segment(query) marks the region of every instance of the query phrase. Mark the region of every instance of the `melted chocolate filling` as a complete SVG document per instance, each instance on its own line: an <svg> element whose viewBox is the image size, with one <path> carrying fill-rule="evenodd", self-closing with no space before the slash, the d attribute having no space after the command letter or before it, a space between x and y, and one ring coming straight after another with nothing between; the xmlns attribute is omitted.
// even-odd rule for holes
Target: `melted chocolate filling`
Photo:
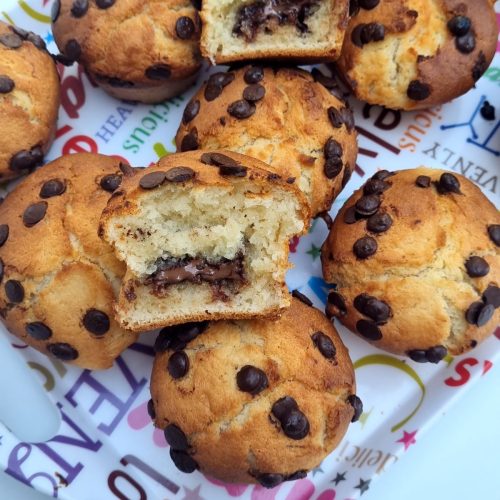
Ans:
<svg viewBox="0 0 500 500"><path fill-rule="evenodd" d="M145 281L145 285L152 285L155 292L162 292L167 286L181 283L185 281L198 284L205 282L216 285L228 282L245 282L244 274L243 257L242 253L238 253L233 260L222 258L215 262L202 258L166 259L160 259L157 265L157 271L150 276Z"/></svg>
<svg viewBox="0 0 500 500"><path fill-rule="evenodd" d="M296 26L300 33L307 33L309 29L305 21L309 17L319 9L319 0L259 0L240 7L237 13L237 18L233 30L235 35L244 37L247 42L253 41L259 31L271 33L280 26L287 24Z"/></svg>

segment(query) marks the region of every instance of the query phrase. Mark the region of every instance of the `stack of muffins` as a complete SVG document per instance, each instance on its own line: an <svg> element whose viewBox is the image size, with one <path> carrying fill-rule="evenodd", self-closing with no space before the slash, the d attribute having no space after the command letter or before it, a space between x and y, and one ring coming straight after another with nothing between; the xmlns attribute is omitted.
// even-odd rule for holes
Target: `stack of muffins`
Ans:
<svg viewBox="0 0 500 500"><path fill-rule="evenodd" d="M201 471L228 482L257 482L267 487L302 478L338 445L350 423L361 415L352 362L330 319L335 318L378 347L420 362L436 363L447 355L464 353L484 339L500 319L500 215L474 184L459 175L423 168L395 172L379 171L348 200L332 223L327 211L349 180L357 158L357 140L352 111L337 80L314 68L311 73L289 64L337 61L337 72L356 97L370 103L405 110L441 104L468 91L489 66L494 54L498 31L491 1L479 0L473 8L454 0L340 0L188 1L56 0L52 6L53 32L61 54L51 57L38 35L0 23L0 110L9 120L9 133L0 137L0 177L9 180L39 167L54 137L59 97L56 61L63 64L81 63L90 78L113 97L150 103L176 96L195 81L203 59L234 66L211 75L185 108L176 138L178 152L145 169L135 169L112 158L87 153L63 157L33 172L12 191L0 207L0 314L10 331L41 352L85 368L104 369L143 332L162 327L156 341L149 411L156 426L164 430L173 462L183 472ZM314 217L323 217L331 229L322 249L323 277L337 287L329 294L325 317L301 292L287 292L288 240L305 233Z"/></svg>

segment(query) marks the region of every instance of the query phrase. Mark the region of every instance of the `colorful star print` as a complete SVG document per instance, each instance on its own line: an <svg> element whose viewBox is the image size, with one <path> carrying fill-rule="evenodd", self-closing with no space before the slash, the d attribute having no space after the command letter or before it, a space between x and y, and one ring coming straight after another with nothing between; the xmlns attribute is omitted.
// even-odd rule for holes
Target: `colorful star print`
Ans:
<svg viewBox="0 0 500 500"><path fill-rule="evenodd" d="M416 443L416 441L415 437L418 431L419 430L415 430L415 431L409 433L405 431L403 431L403 437L395 442L400 442L404 444L405 450L406 451L408 450L411 445Z"/></svg>
<svg viewBox="0 0 500 500"><path fill-rule="evenodd" d="M337 473L336 476L331 482L335 483L335 486L338 486L339 483L346 480L346 477L347 471L346 471L342 473L343 474Z"/></svg>
<svg viewBox="0 0 500 500"><path fill-rule="evenodd" d="M369 489L369 485L371 481L372 480L364 480L360 478L359 484L356 487L355 485L355 489L359 489L361 493L359 494L362 495Z"/></svg>
<svg viewBox="0 0 500 500"><path fill-rule="evenodd" d="M314 262L320 255L321 253L321 248L318 247L313 244L312 243L310 250L309 250L305 253L310 254Z"/></svg>
<svg viewBox="0 0 500 500"><path fill-rule="evenodd" d="M200 490L202 485L198 485L193 491L185 486L184 487L184 491L185 489L186 493L182 500L204 500L204 498L199 495Z"/></svg>

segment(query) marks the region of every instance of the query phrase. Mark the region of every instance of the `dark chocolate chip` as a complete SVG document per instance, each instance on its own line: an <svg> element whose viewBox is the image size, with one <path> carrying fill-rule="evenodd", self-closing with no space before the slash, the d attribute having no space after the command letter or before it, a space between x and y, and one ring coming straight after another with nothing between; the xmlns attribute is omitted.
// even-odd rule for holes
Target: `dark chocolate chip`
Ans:
<svg viewBox="0 0 500 500"><path fill-rule="evenodd" d="M375 254L378 248L378 244L374 238L368 236L361 238L356 241L353 246L353 251L357 258L361 259L365 259Z"/></svg>
<svg viewBox="0 0 500 500"><path fill-rule="evenodd" d="M347 399L348 403L351 405L354 410L354 414L352 418L351 422L355 422L358 421L363 412L363 404L360 398L356 395L350 395Z"/></svg>
<svg viewBox="0 0 500 500"><path fill-rule="evenodd" d="M328 359L334 359L336 355L336 348L333 342L330 337L326 335L322 332L318 331L311 336L311 338L314 344L318 349L323 356Z"/></svg>
<svg viewBox="0 0 500 500"><path fill-rule="evenodd" d="M78 351L70 345L66 343L55 343L51 344L48 344L47 347L48 352L60 360L65 361L71 361L77 359L79 355Z"/></svg>
<svg viewBox="0 0 500 500"><path fill-rule="evenodd" d="M313 68L311 72L315 82L317 82L323 86L330 91L334 90L337 91L339 90L337 81L333 78L325 75L317 68Z"/></svg>
<svg viewBox="0 0 500 500"><path fill-rule="evenodd" d="M327 111L328 117L331 123L334 128L340 128L343 124L344 123L342 114L339 110L334 107L329 107Z"/></svg>
<svg viewBox="0 0 500 500"><path fill-rule="evenodd" d="M483 51L480 51L478 56L474 64L472 71L472 77L475 83L476 82L482 77L482 76L488 68L488 62Z"/></svg>
<svg viewBox="0 0 500 500"><path fill-rule="evenodd" d="M477 256L471 256L465 263L465 267L468 275L473 278L486 276L490 272L490 267L487 261L481 257Z"/></svg>
<svg viewBox="0 0 500 500"><path fill-rule="evenodd" d="M251 102L255 102L259 101L264 98L266 92L265 87L259 84L251 84L244 89L243 94L244 99Z"/></svg>
<svg viewBox="0 0 500 500"><path fill-rule="evenodd" d="M493 316L495 311L495 307L491 304L487 304L480 310L477 318L476 323L478 327L481 327L487 324Z"/></svg>
<svg viewBox="0 0 500 500"><path fill-rule="evenodd" d="M112 193L113 192L121 185L122 180L122 176L118 174L110 174L105 176L101 179L100 184L101 188L108 192Z"/></svg>
<svg viewBox="0 0 500 500"><path fill-rule="evenodd" d="M166 64L159 64L153 65L146 69L145 73L146 77L152 80L164 80L169 79L171 75L171 68Z"/></svg>
<svg viewBox="0 0 500 500"><path fill-rule="evenodd" d="M317 214L317 218L322 218L325 223L329 231L331 229L333 225L333 220L331 216L327 211L324 211Z"/></svg>
<svg viewBox="0 0 500 500"><path fill-rule="evenodd" d="M430 96L431 92L431 88L428 84L421 82L417 80L410 81L407 91L407 95L410 99L418 101L425 100Z"/></svg>
<svg viewBox="0 0 500 500"><path fill-rule="evenodd" d="M349 133L351 133L354 129L354 117L353 113L351 109L347 107L343 107L340 111L342 119Z"/></svg>
<svg viewBox="0 0 500 500"><path fill-rule="evenodd" d="M47 211L48 206L47 202L43 201L42 202L34 203L27 207L23 214L23 222L26 227L30 228L34 226L40 222L45 216Z"/></svg>
<svg viewBox="0 0 500 500"><path fill-rule="evenodd" d="M359 2L358 0L350 0L349 7L349 16L352 17L356 16L358 14L360 9Z"/></svg>
<svg viewBox="0 0 500 500"><path fill-rule="evenodd" d="M61 7L60 0L54 0L54 1L51 8L51 19L52 23L55 23L57 20L60 14L60 9Z"/></svg>
<svg viewBox="0 0 500 500"><path fill-rule="evenodd" d="M179 38L183 40L187 40L191 38L194 34L196 30L195 24L191 18L186 16L182 16L177 20L175 28L176 29L176 33Z"/></svg>
<svg viewBox="0 0 500 500"><path fill-rule="evenodd" d="M471 21L469 17L459 15L454 17L448 21L447 26L450 32L455 36L462 36L466 34L470 31L471 25Z"/></svg>
<svg viewBox="0 0 500 500"><path fill-rule="evenodd" d="M3 224L1 225L0 226L0 247L2 247L6 242L8 238L9 234L9 227L7 224Z"/></svg>
<svg viewBox="0 0 500 500"><path fill-rule="evenodd" d="M381 199L378 195L372 194L374 195L366 195L362 197L357 201L355 205L357 213L362 216L369 216L375 214L379 208L381 203Z"/></svg>
<svg viewBox="0 0 500 500"><path fill-rule="evenodd" d="M339 315L342 316L346 314L347 312L347 308L345 299L340 293L335 291L331 291L328 296L328 304L330 304L334 306L338 311Z"/></svg>
<svg viewBox="0 0 500 500"><path fill-rule="evenodd" d="M203 153L200 158L200 161L204 164L221 167L219 166L235 167L241 165L237 161L230 157L226 155L219 153Z"/></svg>
<svg viewBox="0 0 500 500"><path fill-rule="evenodd" d="M341 158L337 156L335 156L326 159L324 166L324 172L325 176L329 179L334 179L339 175L342 170L343 166L343 162Z"/></svg>
<svg viewBox="0 0 500 500"><path fill-rule="evenodd" d="M343 149L341 144L331 137L327 140L327 141L324 147L324 155L326 159L342 157L343 153Z"/></svg>
<svg viewBox="0 0 500 500"><path fill-rule="evenodd" d="M443 194L452 193L461 194L460 187L460 183L457 177L450 173L445 173L441 175L441 176L437 184L437 188L439 193Z"/></svg>
<svg viewBox="0 0 500 500"><path fill-rule="evenodd" d="M299 470L301 471L297 471L292 474L288 475L285 480L288 481L294 481L305 478L307 475L307 471L303 470Z"/></svg>
<svg viewBox="0 0 500 500"><path fill-rule="evenodd" d="M187 452L173 449L174 448L170 448L170 456L175 465L181 472L188 473L192 473L199 468L197 463Z"/></svg>
<svg viewBox="0 0 500 500"><path fill-rule="evenodd" d="M362 319L357 322L356 327L357 331L364 337L369 340L375 341L382 339L382 334L380 329L375 322Z"/></svg>
<svg viewBox="0 0 500 500"><path fill-rule="evenodd" d="M191 100L186 107L184 111L182 120L184 124L186 124L192 121L198 114L200 110L200 102L197 98L196 100Z"/></svg>
<svg viewBox="0 0 500 500"><path fill-rule="evenodd" d="M384 180L396 174L387 170L380 170L373 175L371 179L378 180Z"/></svg>
<svg viewBox="0 0 500 500"><path fill-rule="evenodd" d="M73 17L79 18L83 17L87 12L89 7L89 3L88 0L74 0L71 9L71 13Z"/></svg>
<svg viewBox="0 0 500 500"><path fill-rule="evenodd" d="M15 280L8 280L5 284L5 292L7 297L10 302L15 303L21 303L24 299L25 294L23 285L19 281Z"/></svg>
<svg viewBox="0 0 500 500"><path fill-rule="evenodd" d="M244 77L244 81L248 84L254 84L260 82L264 77L264 71L262 67L252 66L245 71Z"/></svg>
<svg viewBox="0 0 500 500"><path fill-rule="evenodd" d="M362 294L357 296L354 302L355 308L364 315L370 318L378 324L384 324L392 315L392 311L389 305L385 302L367 294Z"/></svg>
<svg viewBox="0 0 500 500"><path fill-rule="evenodd" d="M443 346L442 345L438 345L431 348L427 350L426 355L428 363L429 362L435 364L437 363L446 357L447 353L447 349Z"/></svg>
<svg viewBox="0 0 500 500"><path fill-rule="evenodd" d="M42 186L40 190L39 196L44 199L47 199L53 197L62 195L66 190L66 184L64 180L56 179L52 179L45 182Z"/></svg>
<svg viewBox="0 0 500 500"><path fill-rule="evenodd" d="M298 406L296 402L293 397L288 396L284 396L286 397L281 398L274 403L271 411L274 416L280 421L285 418L285 416L293 410L297 410Z"/></svg>
<svg viewBox="0 0 500 500"><path fill-rule="evenodd" d="M31 169L41 164L43 157L43 152L41 148L37 146L31 149L30 151L26 150L22 150L17 153L10 159L9 168L11 170L18 171L27 169Z"/></svg>
<svg viewBox="0 0 500 500"><path fill-rule="evenodd" d="M187 451L189 447L189 443L185 434L178 426L174 424L169 424L164 430L164 435L167 442L173 449L181 451Z"/></svg>
<svg viewBox="0 0 500 500"><path fill-rule="evenodd" d="M31 337L36 340L45 340L49 339L52 335L52 330L48 326L41 322L32 322L25 325L25 330L27 334Z"/></svg>
<svg viewBox="0 0 500 500"><path fill-rule="evenodd" d="M311 300L306 296L297 290L293 290L292 292L292 296L305 304L310 307L313 307L313 304Z"/></svg>
<svg viewBox="0 0 500 500"><path fill-rule="evenodd" d="M301 411L297 409L293 409L286 414L284 416L280 421L284 434L288 437L295 440L300 440L305 438L309 434L310 426L307 417Z"/></svg>
<svg viewBox="0 0 500 500"><path fill-rule="evenodd" d="M211 75L207 82L204 92L205 99L208 101L212 101L219 97L222 92L224 87L228 85L234 80L235 76L234 72L219 72Z"/></svg>
<svg viewBox="0 0 500 500"><path fill-rule="evenodd" d="M377 179L371 179L367 181L363 187L363 193L366 195L371 195L375 194L380 195L390 187L390 183Z"/></svg>
<svg viewBox="0 0 500 500"><path fill-rule="evenodd" d="M219 171L220 175L227 176L241 177L245 177L247 174L247 167L241 165L233 166L226 165L223 165L219 166Z"/></svg>
<svg viewBox="0 0 500 500"><path fill-rule="evenodd" d="M495 308L496 308L500 307L500 288L494 285L490 285L485 291L483 294L483 300L487 305L491 305Z"/></svg>
<svg viewBox="0 0 500 500"><path fill-rule="evenodd" d="M195 171L188 167L174 167L167 171L165 178L169 182L174 182L176 183L185 182L194 178L195 176Z"/></svg>
<svg viewBox="0 0 500 500"><path fill-rule="evenodd" d="M196 128L194 128L186 135L185 135L181 142L181 152L191 151L199 149L198 133Z"/></svg>
<svg viewBox="0 0 500 500"><path fill-rule="evenodd" d="M367 24L359 24L352 30L351 35L351 40L354 45L361 48L363 47L362 34L363 30L366 25Z"/></svg>
<svg viewBox="0 0 500 500"><path fill-rule="evenodd" d="M382 24L378 23L371 23L364 25L360 33L360 40L364 45L373 41L382 41L385 37L385 28Z"/></svg>
<svg viewBox="0 0 500 500"><path fill-rule="evenodd" d="M416 180L416 184L417 186L422 188L426 188L430 187L431 182L431 178L429 176L421 175L422 176L418 176Z"/></svg>
<svg viewBox="0 0 500 500"><path fill-rule="evenodd" d="M385 213L377 213L368 219L366 227L368 231L375 233L382 233L390 229L393 223L393 221L389 214Z"/></svg>
<svg viewBox="0 0 500 500"><path fill-rule="evenodd" d="M500 224L492 224L487 227L487 231L490 239L496 246L500 246Z"/></svg>
<svg viewBox="0 0 500 500"><path fill-rule="evenodd" d="M69 60L75 62L73 61L78 61L81 55L81 47L79 43L74 39L70 39L66 44L64 50L64 56Z"/></svg>
<svg viewBox="0 0 500 500"><path fill-rule="evenodd" d="M264 371L251 365L246 365L240 370L238 372L236 376L237 385L240 391L245 392L255 395L259 393L268 387L268 379Z"/></svg>
<svg viewBox="0 0 500 500"><path fill-rule="evenodd" d="M428 361L427 356L427 352L424 350L412 350L407 353L410 358L411 359L415 362L422 363L427 363Z"/></svg>
<svg viewBox="0 0 500 500"><path fill-rule="evenodd" d="M156 414L153 400L151 399L150 399L147 404L147 409L149 417L150 415L151 420L155 420L156 416Z"/></svg>
<svg viewBox="0 0 500 500"><path fill-rule="evenodd" d="M122 172L124 176L128 177L132 177L135 176L136 172L136 170L128 164L126 163L120 162L119 167L120 171Z"/></svg>
<svg viewBox="0 0 500 500"><path fill-rule="evenodd" d="M177 351L172 354L169 358L167 366L168 371L171 376L175 379L179 379L183 377L188 373L189 369L189 359L185 352L181 351Z"/></svg>
<svg viewBox="0 0 500 500"><path fill-rule="evenodd" d="M471 340L470 345L471 348L475 348L477 346L478 342L475 340Z"/></svg>
<svg viewBox="0 0 500 500"><path fill-rule="evenodd" d="M43 39L38 35L32 32L28 32L28 34L26 40L30 42L37 48L40 50L46 50L46 45Z"/></svg>
<svg viewBox="0 0 500 500"><path fill-rule="evenodd" d="M11 92L15 87L15 83L12 79L5 75L0 75L0 94L5 94Z"/></svg>
<svg viewBox="0 0 500 500"><path fill-rule="evenodd" d="M4 34L0 35L0 44L1 44L10 49L15 49L20 48L23 42L22 38L18 35L14 33L6 33L8 34Z"/></svg>
<svg viewBox="0 0 500 500"><path fill-rule="evenodd" d="M95 309L89 309L85 314L82 320L83 326L90 332L96 335L101 336L105 334L109 331L110 327L110 320L107 314L102 311Z"/></svg>
<svg viewBox="0 0 500 500"><path fill-rule="evenodd" d="M285 477L281 474L267 473L263 473L255 476L255 478L259 483L263 487L270 489L274 488L280 484L285 481Z"/></svg>
<svg viewBox="0 0 500 500"><path fill-rule="evenodd" d="M255 105L245 100L239 100L230 104L227 109L228 113L232 116L238 119L246 119L250 117L255 113L256 109Z"/></svg>
<svg viewBox="0 0 500 500"><path fill-rule="evenodd" d="M113 6L116 0L96 0L96 5L101 9L107 9Z"/></svg>
<svg viewBox="0 0 500 500"><path fill-rule="evenodd" d="M362 219L357 215L357 214L356 210L354 206L351 206L345 211L343 219L346 224L353 224L357 222Z"/></svg>
<svg viewBox="0 0 500 500"><path fill-rule="evenodd" d="M475 37L473 33L470 32L466 34L455 39L455 45L458 51L464 54L468 54L474 51L476 46Z"/></svg>
<svg viewBox="0 0 500 500"><path fill-rule="evenodd" d="M482 106L480 110L481 115L485 120L489 121L493 121L496 119L495 112L495 107L491 105L488 101L485 101Z"/></svg>
<svg viewBox="0 0 500 500"><path fill-rule="evenodd" d="M163 328L160 332L155 342L154 347L154 352L163 352L169 349L178 350L183 350L189 342L193 340L199 335L205 331L208 326L208 321L203 322L192 322Z"/></svg>
<svg viewBox="0 0 500 500"><path fill-rule="evenodd" d="M360 7L366 10L370 10L375 8L380 2L380 0L359 0L359 3Z"/></svg>
<svg viewBox="0 0 500 500"><path fill-rule="evenodd" d="M346 164L343 175L341 185L342 189L346 186L350 179L352 175L352 171L349 165L350 164Z"/></svg>
<svg viewBox="0 0 500 500"><path fill-rule="evenodd" d="M152 172L145 175L140 179L139 184L141 188L149 190L156 188L161 185L165 182L166 178L165 172L158 171Z"/></svg>
<svg viewBox="0 0 500 500"><path fill-rule="evenodd" d="M476 324L480 312L483 308L484 307L484 303L480 301L476 301L470 305L465 314L466 321L470 324Z"/></svg>

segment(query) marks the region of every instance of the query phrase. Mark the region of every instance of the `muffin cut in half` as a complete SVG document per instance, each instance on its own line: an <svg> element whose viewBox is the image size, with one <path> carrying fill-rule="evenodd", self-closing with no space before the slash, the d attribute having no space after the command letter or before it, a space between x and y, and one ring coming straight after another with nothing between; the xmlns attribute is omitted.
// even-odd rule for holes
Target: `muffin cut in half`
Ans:
<svg viewBox="0 0 500 500"><path fill-rule="evenodd" d="M298 188L267 170L265 164L255 159L230 152L196 152L166 156L154 167L133 173L124 182L105 210L101 220L100 235L113 246L119 259L126 262L127 268L116 309L119 322L128 329L139 331L180 323L213 319L267 317L276 316L291 303L284 280L288 266L288 243L290 238L303 232L307 226L307 202Z"/></svg>
<svg viewBox="0 0 500 500"><path fill-rule="evenodd" d="M201 42L202 54L207 57L214 63L222 63L252 59L290 59L306 61L335 60L339 57L348 21L349 0L254 0L246 1L224 0L204 0L201 15L203 26Z"/></svg>

